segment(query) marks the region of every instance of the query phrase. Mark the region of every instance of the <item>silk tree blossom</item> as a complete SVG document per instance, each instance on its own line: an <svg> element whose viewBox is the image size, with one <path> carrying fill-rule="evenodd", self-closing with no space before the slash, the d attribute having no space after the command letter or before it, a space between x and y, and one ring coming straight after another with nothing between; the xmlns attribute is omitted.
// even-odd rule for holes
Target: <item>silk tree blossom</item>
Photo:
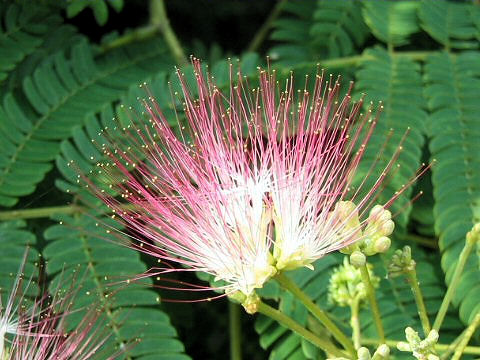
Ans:
<svg viewBox="0 0 480 360"><path fill-rule="evenodd" d="M9 349L7 349L3 360L76 360L99 359L114 359L120 356L121 351L102 352L102 348L109 336L102 327L99 310L91 308L86 314L76 328L69 332L66 329L65 319L68 316L64 315L58 316L55 320L55 315L51 315L53 318L43 321L37 326L25 332L21 333L17 332Z"/></svg>
<svg viewBox="0 0 480 360"><path fill-rule="evenodd" d="M183 112L188 123L175 133L154 98L150 96L144 101L148 122L142 126L135 122L123 129L122 141L116 140L111 132L103 131L105 143L99 144L110 161L98 163L98 172L108 185L109 190L83 177L88 187L112 209L114 216L124 224L133 240L129 245L168 263L174 262L183 265L177 268L161 267L155 273L174 271L204 271L225 282L224 290L227 295L239 291L248 296L279 270L307 266L329 252L343 248L364 237L365 221L359 219L371 207L398 155L394 156L372 188L360 194L365 181L352 191L352 180L376 123L371 109L361 115L363 99L353 105L351 99L352 83L344 99L339 100L340 83L320 74L316 77L312 94L306 88L297 95L291 75L282 91L273 71L260 70L260 86L252 89L240 73L235 74L230 64L230 89L222 93L212 77L204 74L200 62L194 58L193 67L196 83L193 97L182 73L177 71L182 90Z"/></svg>
<svg viewBox="0 0 480 360"><path fill-rule="evenodd" d="M199 62L194 62L198 88L198 100L193 101L180 73L184 94L184 112L189 124L189 134L175 135L152 97L144 102L150 119L149 127L141 128L132 127L124 129L130 147L126 151L121 146L105 144L103 149L112 162L99 164L100 172L109 179L118 196L89 184L90 188L112 209L116 217L122 220L137 240L132 246L168 262L177 262L183 266L179 270L193 270L204 271L225 282L224 290L227 295L239 291L249 296L255 288L259 288L276 272L270 251L272 240L270 232L271 210L265 201L271 186L270 160L264 144L261 123L255 124L261 118L256 105L242 102L242 88L231 85L230 98L226 99L211 81L203 79ZM143 153L144 159L140 158L139 153ZM167 267L164 272L173 271Z"/></svg>
<svg viewBox="0 0 480 360"><path fill-rule="evenodd" d="M300 95L296 107L293 92L293 81L287 82L286 89L278 98L276 103L271 84L275 83L275 77L263 71L261 75L261 87L270 91L264 91L264 100L272 162L271 167L273 186L271 192L276 233L274 253L277 269L293 269L300 266L311 267L311 263L327 253L341 248L359 239L360 222L356 221L359 208L352 202L353 207L345 208L348 204L342 200L348 194L353 176L375 124L370 117L371 109L366 115L358 116L363 100L351 105L352 83L342 101L337 100L340 83L331 79L324 85L323 76L317 76L312 96L306 89ZM355 152L355 146L359 146L359 150ZM362 203L366 204L367 196Z"/></svg>
<svg viewBox="0 0 480 360"><path fill-rule="evenodd" d="M67 331L68 323L68 317L73 313L72 306L74 297L79 288L74 281L68 290L58 290L52 295L45 295L36 300L29 300L24 297L24 292L31 284L24 284L23 277L23 271L26 260L26 254L15 279L13 287L4 306L0 303L0 360L75 360L116 359L124 351L101 351L109 335L101 319L101 311L93 307L88 310L80 322L74 329Z"/></svg>
<svg viewBox="0 0 480 360"><path fill-rule="evenodd" d="M365 183L370 174L355 189L352 183L354 176L377 121L378 113L374 116L370 107L365 114L359 114L363 104L363 98L353 105L351 97L352 83L343 99L339 100L340 83L331 79L325 81L323 74L318 75L312 93L304 89L295 100L292 77L286 83L285 91L276 96L274 92L276 83L275 74L261 72L260 77L265 117L271 162L272 186L270 193L272 201L275 236L273 254L277 270L288 270L303 266L313 268L311 263L332 251L343 249L364 239L366 243L374 241L376 246L359 245L382 250L379 245L391 241L386 237L391 234L394 226L390 213L384 206L376 205L367 219L361 220L381 191L383 183L391 170L401 150L400 146L372 187L365 190ZM387 207L401 194L406 185L387 202Z"/></svg>

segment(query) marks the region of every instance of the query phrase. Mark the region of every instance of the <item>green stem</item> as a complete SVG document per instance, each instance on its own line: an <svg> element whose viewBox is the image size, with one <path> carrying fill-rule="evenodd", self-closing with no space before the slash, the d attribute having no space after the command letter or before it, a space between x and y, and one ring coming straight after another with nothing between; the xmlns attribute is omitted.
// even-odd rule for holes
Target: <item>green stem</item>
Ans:
<svg viewBox="0 0 480 360"><path fill-rule="evenodd" d="M187 57L185 55L182 47L176 35L171 27L166 11L164 0L151 0L150 5L150 22L153 26L158 27L162 33L167 44L177 64L181 66L187 65L188 63Z"/></svg>
<svg viewBox="0 0 480 360"><path fill-rule="evenodd" d="M446 295L443 300L434 322L433 327L436 331L439 331L444 319L451 301L458 286L460 281L461 275L465 266L467 260L474 246L475 242L472 238L467 236L467 239L464 247L461 253L457 264L454 273L453 277L447 289Z"/></svg>
<svg viewBox="0 0 480 360"><path fill-rule="evenodd" d="M260 313L267 316L276 321L287 328L293 331L299 335L319 348L330 354L334 355L338 357L343 357L346 355L338 349L330 342L319 337L302 326L294 320L278 310L271 307L263 302L259 302L257 310Z"/></svg>
<svg viewBox="0 0 480 360"><path fill-rule="evenodd" d="M328 316L325 312L316 305L307 294L306 294L292 281L284 274L280 271L274 278L283 288L293 294L298 300L302 302L309 311L317 318L344 347L352 356L356 355L355 347L352 342L336 325Z"/></svg>
<svg viewBox="0 0 480 360"><path fill-rule="evenodd" d="M467 328L459 344L456 348L455 352L452 358L452 360L459 360L466 348L468 343L473 335L475 331L480 324L480 312L477 312L472 322Z"/></svg>
<svg viewBox="0 0 480 360"><path fill-rule="evenodd" d="M100 49L102 52L106 52L115 48L121 47L133 42L141 41L150 38L160 31L156 25L148 25L143 27L138 28L119 37L111 41L101 45Z"/></svg>
<svg viewBox="0 0 480 360"><path fill-rule="evenodd" d="M434 238L426 237L421 236L413 234L406 234L403 238L403 239L408 241L412 241L423 246L425 246L434 249L438 249L438 240Z"/></svg>
<svg viewBox="0 0 480 360"><path fill-rule="evenodd" d="M358 350L361 346L361 334L360 330L359 311L359 299L355 298L351 304L351 319L352 333L352 337L355 349L357 349Z"/></svg>
<svg viewBox="0 0 480 360"><path fill-rule="evenodd" d="M287 0L279 0L268 17L265 22L258 31L255 35L248 47L247 51L252 52L256 52L266 37L273 23L280 14L283 7Z"/></svg>
<svg viewBox="0 0 480 360"><path fill-rule="evenodd" d="M414 295L417 307L418 312L422 325L423 331L426 338L430 332L431 328L429 320L422 293L419 285L415 268L406 271L407 278L411 286L411 289Z"/></svg>
<svg viewBox="0 0 480 360"><path fill-rule="evenodd" d="M40 218L49 217L55 214L71 214L81 212L83 208L79 206L75 205L69 205L65 206L48 207L30 209L14 210L0 212L0 221L6 221L10 220L21 219Z"/></svg>
<svg viewBox="0 0 480 360"><path fill-rule="evenodd" d="M241 321L241 309L239 305L229 301L229 315L230 349L230 360L241 360L242 358L241 337L242 339Z"/></svg>
<svg viewBox="0 0 480 360"><path fill-rule="evenodd" d="M318 67L328 69L340 68L355 67L366 61L375 60L374 56L367 54L329 59L324 60L318 63ZM433 54L437 54L441 52L435 51L420 51L416 52L396 52L390 55L393 57L400 58L405 58L410 59L414 61L425 61L427 57ZM289 75L293 69L295 71L300 71L303 69L312 70L312 62L305 62L297 64L291 69L276 69L283 75Z"/></svg>
<svg viewBox="0 0 480 360"><path fill-rule="evenodd" d="M370 280L370 278L366 264L359 268L361 272L362 281L364 283L370 305L374 320L380 340L384 340L385 336L380 314L380 313L376 299L375 292Z"/></svg>
<svg viewBox="0 0 480 360"><path fill-rule="evenodd" d="M397 344L400 341L387 339L383 341L379 339L363 338L361 341L363 345L371 345L375 346L379 345L384 344L384 343L393 348L395 348ZM480 347L466 346L464 349L463 353L465 354L480 355ZM448 344L436 344L435 349L439 351L446 351L451 346Z"/></svg>

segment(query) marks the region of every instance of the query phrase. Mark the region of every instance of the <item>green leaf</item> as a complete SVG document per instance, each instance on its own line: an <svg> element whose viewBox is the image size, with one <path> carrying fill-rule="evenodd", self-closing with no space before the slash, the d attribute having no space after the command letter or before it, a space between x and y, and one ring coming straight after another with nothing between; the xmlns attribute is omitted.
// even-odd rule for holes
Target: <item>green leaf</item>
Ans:
<svg viewBox="0 0 480 360"><path fill-rule="evenodd" d="M37 184L51 168L51 162L60 150L59 141L69 137L73 128L82 124L88 114L98 112L106 105L119 100L128 90L132 84L138 84L155 72L170 64L168 58L162 57L165 48L157 41L137 44L113 51L98 59L94 59L91 46L84 41L74 46L70 57L66 57L63 53L58 53L54 56L45 60L35 71L33 75L25 78L23 82L23 94L9 93L3 98L3 109L0 107L0 138L4 147L0 153L0 205L11 206L18 202L18 197L30 194L34 191Z"/></svg>
<svg viewBox="0 0 480 360"><path fill-rule="evenodd" d="M5 27L0 27L0 85L4 82L8 82L8 78L20 63L33 54L40 48L46 45L49 41L52 33L59 28L64 31L69 27L61 25L61 17L50 7L27 3L20 4L16 3L10 4L3 2L0 5L0 16L5 19L4 23Z"/></svg>
<svg viewBox="0 0 480 360"><path fill-rule="evenodd" d="M419 12L419 16L421 20L421 26L430 36L447 48L470 49L479 48L478 35L480 13L477 6L472 3L465 3L441 0L436 1L422 0Z"/></svg>
<svg viewBox="0 0 480 360"><path fill-rule="evenodd" d="M93 10L94 16L96 20L99 25L105 25L108 19L108 8L105 2L103 1L95 1L90 4L91 9Z"/></svg>
<svg viewBox="0 0 480 360"><path fill-rule="evenodd" d="M108 19L108 4L117 12L121 11L124 5L123 0L69 0L66 9L68 18L74 17L86 8L89 7L93 12L94 16L96 20L99 25L105 25Z"/></svg>
<svg viewBox="0 0 480 360"><path fill-rule="evenodd" d="M111 329L111 335L106 344L102 347L102 351L109 348L115 349L130 343L125 353L126 358L141 359L152 357L160 359L169 357L187 360L182 343L178 340L176 331L172 326L168 317L159 307L160 300L159 295L148 287L151 283L149 279L127 285L121 283L146 271L146 266L141 260L138 252L119 245L120 242L129 240L117 238L123 237L117 224L109 218L94 218L86 214L54 217L59 223L48 228L45 232L45 239L49 242L43 251L47 262L46 273L54 278L49 286L55 288L64 279L77 272L82 281L81 288L76 295L74 307L79 310L69 315L69 326L74 327L82 318L85 311L83 307L98 302L104 310L105 326ZM98 359L103 359L99 354Z"/></svg>
<svg viewBox="0 0 480 360"><path fill-rule="evenodd" d="M419 5L418 1L384 1L368 0L362 2L364 6L363 12L365 21L372 31L373 34L380 40L392 46L396 46L408 44L410 35L417 33L419 29L416 12Z"/></svg>
<svg viewBox="0 0 480 360"><path fill-rule="evenodd" d="M41 259L38 252L34 247L36 244L36 239L35 235L25 229L26 223L21 220L6 222L0 222L0 249L2 249L2 260L0 263L0 303L5 305L13 287L16 278L25 255L27 255L26 262L22 273L25 279L32 279L32 281L23 281L22 288L27 297L33 297L39 294L39 288L36 282L39 271L38 266Z"/></svg>
<svg viewBox="0 0 480 360"><path fill-rule="evenodd" d="M435 231L439 238L439 244L442 257L442 267L446 275L446 281L449 283L465 241L465 235L471 228L474 223L480 221L480 217L476 209L480 195L480 178L478 153L479 147L478 136L480 132L478 118L480 106L477 100L480 89L480 52L466 52L457 55L442 53L428 57L425 68L426 95L430 112L428 123L429 134L431 138L430 152L437 162L432 169L432 178L434 199ZM480 274L478 257L472 255L468 260L461 281L463 291L457 291L454 304L460 307L460 318L465 323L469 323L480 308L477 301L471 301L479 298L476 288Z"/></svg>
<svg viewBox="0 0 480 360"><path fill-rule="evenodd" d="M329 58L345 56L354 53L355 48L362 46L365 41L368 34L368 29L363 21L361 14L360 1L338 1L322 0L317 2L317 6L314 15L314 21L310 29L310 33L313 39L314 46L318 49L321 54L325 53Z"/></svg>
<svg viewBox="0 0 480 360"><path fill-rule="evenodd" d="M282 16L274 22L274 28L270 39L281 42L270 49L271 58L283 65L294 66L304 62L316 62L320 59L343 56L354 53L355 49L362 46L368 35L368 29L364 23L361 14L359 1L342 1L320 0L315 2L311 1L288 1L284 6Z"/></svg>
<svg viewBox="0 0 480 360"><path fill-rule="evenodd" d="M431 181L431 172L426 172L419 180L413 192L418 193L422 190L422 196L413 203L411 214L411 222L412 226L419 235L427 237L434 241L435 234L434 227L434 218L433 209L434 205L433 192L433 187Z"/></svg>
<svg viewBox="0 0 480 360"><path fill-rule="evenodd" d="M383 101L383 109L359 167L356 177L360 181L371 171L370 167L379 156L380 149L384 148L383 153L372 173L371 181L367 182L366 190L371 186L393 157L399 146L401 139L408 133L401 153L396 163L398 167L392 171L390 177L385 180L386 187L376 202L382 204L387 202L403 185L407 185L414 176L421 165L426 117L425 109L426 105L422 92L422 81L419 64L407 58L392 56L386 51L380 48L367 50L366 55L372 58L362 64L362 68L356 73L357 79L356 90L367 94L366 103ZM408 205L412 192L412 185L394 203L392 207L392 213L400 212L394 220L398 228L404 231L407 224L410 209Z"/></svg>

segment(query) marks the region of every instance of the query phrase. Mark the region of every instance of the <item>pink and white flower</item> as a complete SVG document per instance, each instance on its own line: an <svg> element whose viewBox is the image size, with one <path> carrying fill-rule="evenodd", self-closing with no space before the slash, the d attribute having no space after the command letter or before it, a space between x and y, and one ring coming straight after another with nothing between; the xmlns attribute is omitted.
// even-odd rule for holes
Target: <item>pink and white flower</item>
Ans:
<svg viewBox="0 0 480 360"><path fill-rule="evenodd" d="M23 272L27 257L26 252L5 305L0 303L0 360L87 360L100 359L96 356L101 352L101 359L115 359L124 351L108 351L102 352L102 348L109 337L109 334L101 318L101 311L93 307L88 310L80 322L74 329L67 331L69 317L73 312L72 308L75 295L81 286L75 282L66 290L58 290L51 295L47 294L37 299L28 299L24 296L24 292L31 284L31 279L24 285Z"/></svg>
<svg viewBox="0 0 480 360"><path fill-rule="evenodd" d="M88 181L88 186L107 204L127 228L134 241L129 245L155 257L183 265L178 269L165 268L159 272L195 270L207 272L226 283L224 289L227 295L239 290L246 295L261 287L276 271L310 265L314 261L329 252L340 249L360 239L364 223L359 220L371 207L382 188L382 183L395 161L397 153L371 188L359 195L363 184L353 190L352 180L377 120L370 109L364 115L360 115L363 99L352 105L351 96L352 84L343 100L339 98L340 82L317 75L312 93L305 89L297 95L293 83L293 76L288 79L282 92L273 71L260 70L260 86L252 90L239 72L236 76L231 65L229 91L222 92L209 75L205 75L199 61L194 58L193 69L196 80L195 99L191 94L183 75L178 71L183 94L183 112L188 123L175 134L153 96L143 101L150 121L145 125L132 125L124 129L125 135L119 143L108 134L102 148L111 161L97 164L102 177L107 178L108 191Z"/></svg>

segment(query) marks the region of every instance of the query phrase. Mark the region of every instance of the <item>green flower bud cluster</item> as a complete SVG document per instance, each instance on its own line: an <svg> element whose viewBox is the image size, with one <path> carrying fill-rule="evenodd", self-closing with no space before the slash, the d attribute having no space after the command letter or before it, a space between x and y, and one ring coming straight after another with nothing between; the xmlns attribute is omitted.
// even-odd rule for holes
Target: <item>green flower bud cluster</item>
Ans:
<svg viewBox="0 0 480 360"><path fill-rule="evenodd" d="M422 340L421 339L416 331L409 327L405 329L406 338L407 342L399 342L397 345L397 349L401 351L407 352L411 352L413 356L417 359L422 360L439 360L439 358L436 354L434 348L438 340L439 336L438 332L435 330L431 330L426 339Z"/></svg>
<svg viewBox="0 0 480 360"><path fill-rule="evenodd" d="M376 205L371 210L367 221L367 225L364 231L364 239L361 248L362 251L365 255L370 256L379 253L383 253L387 251L391 244L391 239L387 236L391 235L394 229L394 223L391 219L391 215L390 211L386 210L380 205Z"/></svg>
<svg viewBox="0 0 480 360"><path fill-rule="evenodd" d="M351 254L357 250L361 251L364 255L369 256L386 252L390 247L391 241L388 236L392 234L395 225L391 218L391 213L382 206L378 204L372 208L363 231L362 230L356 207L354 203L347 201L343 201L338 203L334 210L341 219L349 219L345 226L344 232L361 239L353 244L342 249L341 252L345 254Z"/></svg>
<svg viewBox="0 0 480 360"><path fill-rule="evenodd" d="M362 347L357 350L357 359L360 360L384 360L388 359L390 353L390 349L389 348L386 344L381 344L377 349L373 355L374 356L371 355L369 350L365 347ZM330 358L326 360L348 360L347 358L343 358L339 357L341 358Z"/></svg>
<svg viewBox="0 0 480 360"><path fill-rule="evenodd" d="M412 258L411 253L411 249L409 246L405 246L402 250L396 250L388 266L388 273L390 277L397 277L408 272L414 270L416 266L416 262Z"/></svg>
<svg viewBox="0 0 480 360"><path fill-rule="evenodd" d="M349 306L355 301L361 301L365 299L367 295L364 283L362 281L360 270L355 266L349 263L346 256L344 259L344 264L335 269L330 279L329 288L329 300L332 302L344 307ZM372 266L369 264L367 265L371 282L374 287L378 287L380 280L377 276L375 276L372 270Z"/></svg>

